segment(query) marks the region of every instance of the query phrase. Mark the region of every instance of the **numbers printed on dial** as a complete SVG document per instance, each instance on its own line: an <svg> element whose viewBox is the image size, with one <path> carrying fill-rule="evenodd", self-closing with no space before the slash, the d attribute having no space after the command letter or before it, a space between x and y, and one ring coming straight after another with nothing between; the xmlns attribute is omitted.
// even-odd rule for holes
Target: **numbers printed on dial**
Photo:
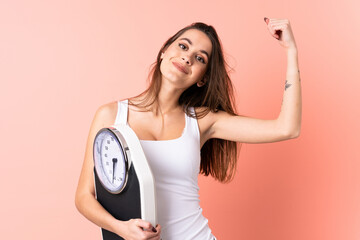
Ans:
<svg viewBox="0 0 360 240"><path fill-rule="evenodd" d="M94 163L97 174L102 184L106 189L112 193L119 193L123 189L126 182L127 166L127 159L124 155L123 148L127 149L126 146L122 146L120 141L117 138L116 133L111 130L105 128L98 133L95 139L94 152Z"/></svg>
<svg viewBox="0 0 360 240"><path fill-rule="evenodd" d="M103 163L103 169L107 179L112 186L112 187L117 188L123 185L123 180L125 176L125 163L123 153L117 141L114 141L114 138L110 135L106 135L102 143L101 152Z"/></svg>

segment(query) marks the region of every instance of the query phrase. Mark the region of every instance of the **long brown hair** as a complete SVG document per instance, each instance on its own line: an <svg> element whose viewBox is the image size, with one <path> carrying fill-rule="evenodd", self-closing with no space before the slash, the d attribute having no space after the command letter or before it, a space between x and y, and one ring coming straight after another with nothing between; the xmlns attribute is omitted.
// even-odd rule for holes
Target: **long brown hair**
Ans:
<svg viewBox="0 0 360 240"><path fill-rule="evenodd" d="M196 29L205 33L211 41L212 45L212 49L207 70L204 75L207 80L204 86L198 88L196 84L191 86L183 92L178 101L179 105L183 107L185 113L189 116L195 118L201 118L211 111L216 112L220 110L224 111L232 115L237 115L234 110L234 105L233 86L227 71L228 65L225 60L223 54L222 46L218 36L215 30L212 26L200 22L196 22L180 30L166 41L161 48L157 56L156 62L153 63L148 78L150 85L145 91L135 97L142 97L141 101L138 105L130 101L128 103L146 109L154 103L156 104L161 85L161 73L160 69L161 59L161 53L181 35L186 31L190 29ZM238 154L241 147L241 143L222 139L212 138L207 141L203 146L201 150L201 157L200 172L206 176L210 175L220 182L230 182L233 178L236 172ZM196 115L191 114L190 107L202 107Z"/></svg>

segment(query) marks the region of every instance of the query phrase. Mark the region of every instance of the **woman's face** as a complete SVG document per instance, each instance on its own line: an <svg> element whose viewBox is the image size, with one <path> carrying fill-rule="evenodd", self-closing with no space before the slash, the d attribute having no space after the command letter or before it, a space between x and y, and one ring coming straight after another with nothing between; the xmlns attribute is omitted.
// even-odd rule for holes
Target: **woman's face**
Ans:
<svg viewBox="0 0 360 240"><path fill-rule="evenodd" d="M162 61L160 66L160 70L162 74L162 82L166 81L173 85L175 88L184 90L196 83L201 86L204 84L203 77L207 69L212 48L212 43L206 34L199 30L195 29L189 29L179 36L164 52L162 56Z"/></svg>

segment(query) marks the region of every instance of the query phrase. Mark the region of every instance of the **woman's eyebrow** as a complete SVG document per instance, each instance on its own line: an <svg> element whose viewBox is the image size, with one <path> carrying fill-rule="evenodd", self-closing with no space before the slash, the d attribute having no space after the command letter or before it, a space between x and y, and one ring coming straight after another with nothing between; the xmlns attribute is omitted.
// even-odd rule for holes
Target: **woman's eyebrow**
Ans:
<svg viewBox="0 0 360 240"><path fill-rule="evenodd" d="M184 40L188 41L189 44L192 45L192 43L190 39L186 38L182 38L179 40ZM200 52L204 53L207 57L209 60L209 54L204 50L200 50Z"/></svg>

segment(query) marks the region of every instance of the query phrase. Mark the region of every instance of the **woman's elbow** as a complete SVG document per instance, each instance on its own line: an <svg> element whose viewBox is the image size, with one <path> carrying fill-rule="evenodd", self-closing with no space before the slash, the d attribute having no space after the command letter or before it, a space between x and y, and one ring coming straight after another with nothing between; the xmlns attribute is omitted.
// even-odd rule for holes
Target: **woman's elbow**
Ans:
<svg viewBox="0 0 360 240"><path fill-rule="evenodd" d="M294 138L298 138L300 135L300 130L295 130L297 131L292 131L288 134L289 138L294 139Z"/></svg>
<svg viewBox="0 0 360 240"><path fill-rule="evenodd" d="M78 211L81 212L81 197L79 193L76 193L75 196L75 205Z"/></svg>
<svg viewBox="0 0 360 240"><path fill-rule="evenodd" d="M82 193L84 192L80 193L78 191L75 195L75 205L78 211L81 213L83 212L82 209L83 211L84 202L86 202L86 198L92 194L88 193Z"/></svg>

